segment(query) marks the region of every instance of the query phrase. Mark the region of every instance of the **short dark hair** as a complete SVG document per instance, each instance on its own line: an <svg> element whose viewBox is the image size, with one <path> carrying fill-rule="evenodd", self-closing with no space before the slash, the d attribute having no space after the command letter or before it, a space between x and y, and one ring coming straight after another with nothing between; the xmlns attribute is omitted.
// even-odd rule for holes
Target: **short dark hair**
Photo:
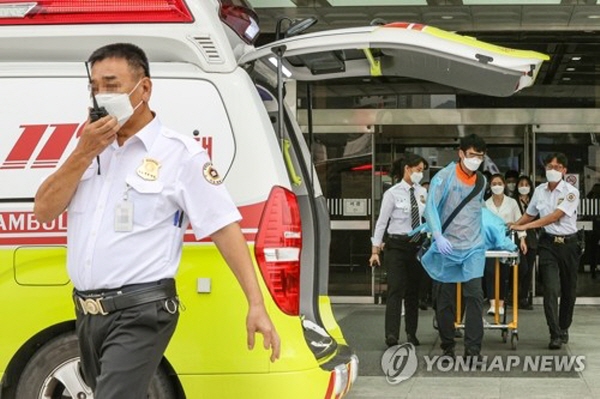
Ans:
<svg viewBox="0 0 600 399"><path fill-rule="evenodd" d="M460 139L459 148L465 153L469 148L473 148L476 152L486 152L487 147L485 141L481 137L476 134L471 134Z"/></svg>
<svg viewBox="0 0 600 399"><path fill-rule="evenodd" d="M507 179L513 178L518 179L519 177L519 172L513 169L510 169L505 172L504 178Z"/></svg>
<svg viewBox="0 0 600 399"><path fill-rule="evenodd" d="M396 178L402 178L404 174L404 169L406 166L411 167L415 167L422 163L424 164L424 170L427 170L429 166L427 161L421 156L410 152L406 152L400 157L394 161L390 174Z"/></svg>
<svg viewBox="0 0 600 399"><path fill-rule="evenodd" d="M530 187L530 191L528 195L530 199L531 198L535 189L535 187L532 181L529 177L525 175L520 175L517 182L517 187L519 186L522 181L526 181ZM519 194L518 189L513 193L514 198L518 200Z"/></svg>
<svg viewBox="0 0 600 399"><path fill-rule="evenodd" d="M506 183L505 177L502 174L498 173L494 173L496 174L492 174L489 179L490 184L493 179L499 178L502 182L503 184L507 184Z"/></svg>
<svg viewBox="0 0 600 399"><path fill-rule="evenodd" d="M568 167L568 160L565 154L560 152L555 152L548 155L544 158L544 165L547 165L551 163L553 159L556 159L559 164L566 168Z"/></svg>
<svg viewBox="0 0 600 399"><path fill-rule="evenodd" d="M146 54L140 47L130 43L113 43L115 44L110 44L97 49L91 54L88 61L92 67L96 62L111 58L117 58L126 60L130 68L146 77L150 77L149 64Z"/></svg>

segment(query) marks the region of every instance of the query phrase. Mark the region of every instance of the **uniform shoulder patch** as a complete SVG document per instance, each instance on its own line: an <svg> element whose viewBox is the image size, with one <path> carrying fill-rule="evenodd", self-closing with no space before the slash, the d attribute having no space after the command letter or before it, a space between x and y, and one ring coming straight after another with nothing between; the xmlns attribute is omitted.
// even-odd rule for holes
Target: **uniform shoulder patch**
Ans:
<svg viewBox="0 0 600 399"><path fill-rule="evenodd" d="M211 162L208 162L204 164L203 169L203 174L206 180L211 184L215 185L219 185L223 182L221 177Z"/></svg>
<svg viewBox="0 0 600 399"><path fill-rule="evenodd" d="M573 193L569 193L566 198L568 200L566 201L572 202L576 200L576 195Z"/></svg>

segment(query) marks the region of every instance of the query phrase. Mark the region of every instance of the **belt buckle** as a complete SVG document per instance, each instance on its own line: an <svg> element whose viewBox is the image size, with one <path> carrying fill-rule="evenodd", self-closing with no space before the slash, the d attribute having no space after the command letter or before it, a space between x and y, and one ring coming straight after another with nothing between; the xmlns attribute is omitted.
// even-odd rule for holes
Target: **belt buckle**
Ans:
<svg viewBox="0 0 600 399"><path fill-rule="evenodd" d="M565 242L565 237L563 236L555 236L554 239L554 243L557 244L564 244Z"/></svg>
<svg viewBox="0 0 600 399"><path fill-rule="evenodd" d="M81 307L84 315L90 314L95 315L99 314L104 316L109 313L105 311L101 301L102 298L94 298L96 299L89 298L85 299L81 298L78 298Z"/></svg>

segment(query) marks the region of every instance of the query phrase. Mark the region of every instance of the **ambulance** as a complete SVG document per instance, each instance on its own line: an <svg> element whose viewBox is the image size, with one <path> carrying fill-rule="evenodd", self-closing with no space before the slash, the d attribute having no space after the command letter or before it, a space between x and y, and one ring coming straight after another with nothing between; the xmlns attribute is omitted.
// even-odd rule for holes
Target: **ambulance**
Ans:
<svg viewBox="0 0 600 399"><path fill-rule="evenodd" d="M244 218L241 223L269 312L282 340L281 358L273 364L259 342L254 351L247 350L245 325L246 301L237 282L209 238L197 242L188 229L177 282L182 308L179 324L149 389L149 399L194 398L328 399L345 397L357 378L359 364L335 320L327 293L328 261L330 238L329 213L302 133L283 97L285 83L364 76L403 76L422 79L490 95L507 96L532 85L546 56L535 52L506 49L424 25L404 23L327 31L291 36L257 49L253 44L260 30L255 12L245 0L0 0L0 399L94 398L79 372L71 283L66 273L66 215L42 224L32 215L33 199L39 184L63 162L74 147L86 121L90 97L84 62L96 48L111 43L129 41L147 52L154 88L150 105L165 125L196 140L209 154Z"/></svg>

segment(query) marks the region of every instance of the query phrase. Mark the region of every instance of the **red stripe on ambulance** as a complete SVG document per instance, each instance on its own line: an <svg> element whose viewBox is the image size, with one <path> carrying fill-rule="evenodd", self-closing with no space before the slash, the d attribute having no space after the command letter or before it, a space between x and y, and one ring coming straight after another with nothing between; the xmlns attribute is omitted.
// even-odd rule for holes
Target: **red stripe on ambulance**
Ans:
<svg viewBox="0 0 600 399"><path fill-rule="evenodd" d="M43 141L44 136L50 135L37 155L35 159L31 164L30 169L51 168L55 168L64 154L69 144L74 136L78 138L81 134L86 123L62 123L60 124L25 124L20 126L23 130L4 162L0 165L0 169L26 169L30 163L37 149ZM212 160L213 144L213 136L202 136L200 137L194 137L207 152Z"/></svg>
<svg viewBox="0 0 600 399"><path fill-rule="evenodd" d="M0 212L0 246L19 245L66 245L67 213L61 214L58 218L50 222L44 223L37 221L33 212ZM245 239L250 242L254 242L265 202L239 207L239 210L243 218L240 223ZM195 238L192 231L188 230L184 236L184 241L188 243L198 242ZM211 242L211 238L205 238L199 242L206 243Z"/></svg>
<svg viewBox="0 0 600 399"><path fill-rule="evenodd" d="M64 153L68 144L77 130L80 124L58 124L56 125L49 125L54 128L54 130L47 142L41 150L36 159L33 163L32 168L51 168L56 166Z"/></svg>

